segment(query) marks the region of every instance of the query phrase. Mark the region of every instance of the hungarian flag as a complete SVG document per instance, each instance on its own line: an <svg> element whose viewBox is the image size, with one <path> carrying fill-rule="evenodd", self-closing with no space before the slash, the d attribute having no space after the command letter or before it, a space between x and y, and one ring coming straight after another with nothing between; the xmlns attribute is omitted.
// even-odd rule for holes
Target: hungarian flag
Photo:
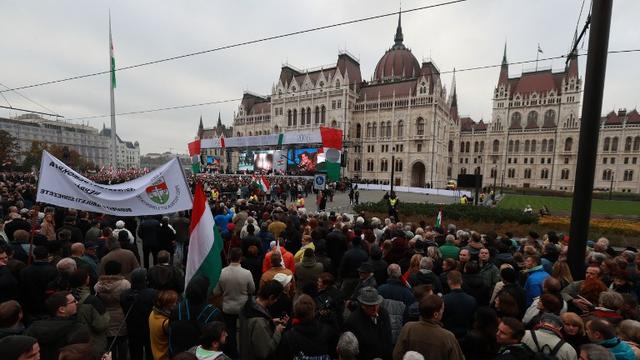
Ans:
<svg viewBox="0 0 640 360"><path fill-rule="evenodd" d="M342 146L342 130L328 127L320 127L320 130L323 147L322 151L325 165L324 168L327 174L327 179L330 181L338 181L340 176L340 169Z"/></svg>
<svg viewBox="0 0 640 360"><path fill-rule="evenodd" d="M436 218L435 228L442 228L442 210L440 210Z"/></svg>
<svg viewBox="0 0 640 360"><path fill-rule="evenodd" d="M116 89L116 82L115 67L114 48L112 39L111 24L111 18L109 13L109 34L110 56L110 74L111 84L112 88Z"/></svg>
<svg viewBox="0 0 640 360"><path fill-rule="evenodd" d="M270 184L267 179L264 175L259 176L261 177L253 176L253 180L256 184L263 192L267 192L270 187Z"/></svg>
<svg viewBox="0 0 640 360"><path fill-rule="evenodd" d="M200 140L198 139L194 141L189 143L188 144L189 155L192 156L196 155L197 154L199 155L201 151L201 147Z"/></svg>
<svg viewBox="0 0 640 360"><path fill-rule="evenodd" d="M198 154L196 155L191 156L192 162L192 172L195 174L200 173L200 155Z"/></svg>
<svg viewBox="0 0 640 360"><path fill-rule="evenodd" d="M221 148L225 148L225 141L224 136L221 136L220 139L220 146Z"/></svg>
<svg viewBox="0 0 640 360"><path fill-rule="evenodd" d="M209 280L209 293L215 287L219 279L222 267L221 254L223 247L223 240L218 230L215 226L214 219L203 190L202 184L198 182L196 186L190 226L190 240L188 250L185 279L185 284L189 284L190 280L197 275L206 276Z"/></svg>

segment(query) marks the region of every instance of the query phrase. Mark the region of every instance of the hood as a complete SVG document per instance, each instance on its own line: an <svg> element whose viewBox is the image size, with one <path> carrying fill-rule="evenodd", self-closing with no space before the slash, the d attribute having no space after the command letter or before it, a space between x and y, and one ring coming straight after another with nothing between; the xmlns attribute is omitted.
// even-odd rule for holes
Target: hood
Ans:
<svg viewBox="0 0 640 360"><path fill-rule="evenodd" d="M271 316L267 311L257 304L253 298L249 298L245 305L243 309L243 314L247 319L256 318L264 318L270 321Z"/></svg>
<svg viewBox="0 0 640 360"><path fill-rule="evenodd" d="M141 267L134 270L132 272L130 276L131 278L130 283L131 281L131 288L135 290L141 290L146 288L147 286L147 271L146 269Z"/></svg>
<svg viewBox="0 0 640 360"><path fill-rule="evenodd" d="M321 325L316 319L311 321L302 323L302 322L295 326L295 330L303 335L308 338L317 339L320 334Z"/></svg>
<svg viewBox="0 0 640 360"><path fill-rule="evenodd" d="M95 286L95 291L98 292L106 293L115 291L122 286L125 281L124 277L120 275L102 275L99 279Z"/></svg>
<svg viewBox="0 0 640 360"><path fill-rule="evenodd" d="M192 278L186 288L185 293L185 297L191 302L197 304L201 304L206 302L207 298L209 285L209 280L205 276L197 275Z"/></svg>
<svg viewBox="0 0 640 360"><path fill-rule="evenodd" d="M37 338L41 346L46 346L49 344L54 344L58 342L61 334L69 334L77 325L75 316L68 318L62 318L56 317L34 322L28 330L29 335Z"/></svg>

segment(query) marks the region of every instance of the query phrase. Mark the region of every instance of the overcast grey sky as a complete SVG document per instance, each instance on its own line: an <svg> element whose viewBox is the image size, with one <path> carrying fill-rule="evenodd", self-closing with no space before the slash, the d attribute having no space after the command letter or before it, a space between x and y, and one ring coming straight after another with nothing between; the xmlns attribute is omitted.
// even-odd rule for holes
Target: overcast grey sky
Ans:
<svg viewBox="0 0 640 360"><path fill-rule="evenodd" d="M0 27L2 49L0 83L13 87L100 71L108 69L108 11L111 15L117 66L125 66L220 46L398 10L399 2L386 0L316 1L275 0L271 1L80 1L58 0L54 1L3 1L0 7L3 17ZM394 16L129 70L117 73L116 111L124 112L237 98L246 90L267 95L278 78L281 65L287 62L299 68L335 64L339 50L345 49L359 57L363 79L370 79L377 62L393 42L397 20ZM535 59L538 42L547 57L565 54L570 45L582 0L469 0L463 3L404 14L402 20L405 43L419 60L431 58L442 71L499 63L506 39L509 62ZM206 127L214 125L220 111L224 123L231 124L238 102L193 108L117 117L117 130L122 139L140 141L142 153L171 151L186 152L186 143L193 139L201 114ZM23 90L25 95L68 118L109 114L109 81L108 74L89 78ZM640 104L640 53L609 56L603 112L623 107L634 109ZM491 117L491 95L498 78L499 68L456 73L460 113L476 119ZM640 31L636 23L640 8L640 0L617 0L614 4L609 50L640 48ZM13 106L46 111L13 93L3 93ZM403 0L404 9L438 3L444 0ZM539 67L563 68L564 60L540 62ZM109 126L109 117L88 121L93 127ZM536 65L510 67L511 76ZM580 57L579 68L584 77L586 57ZM15 116L21 113L2 110L0 116ZM449 87L452 74L443 74L443 81ZM586 1L581 28L591 1Z"/></svg>

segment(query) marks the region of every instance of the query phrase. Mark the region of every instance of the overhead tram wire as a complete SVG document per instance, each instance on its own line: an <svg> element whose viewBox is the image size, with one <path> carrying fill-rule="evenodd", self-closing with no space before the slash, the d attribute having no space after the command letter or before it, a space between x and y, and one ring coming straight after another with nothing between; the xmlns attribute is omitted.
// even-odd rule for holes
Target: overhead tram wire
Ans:
<svg viewBox="0 0 640 360"><path fill-rule="evenodd" d="M387 17L398 15L398 11L370 16L342 22L305 29L287 33L246 41L222 46L210 49L164 58L127 66L121 67L114 69L115 72L124 70L128 70L150 65L177 60L194 56L201 55L248 45L304 34L333 28ZM65 78L16 87L6 90L0 90L0 93L37 87L50 85L102 75L109 74L112 70L106 70L97 72ZM420 11L465 2L468 0L451 0L445 2L418 7L410 9L402 10L402 13L407 13Z"/></svg>
<svg viewBox="0 0 640 360"><path fill-rule="evenodd" d="M12 89L8 86L0 82L0 86L4 87L8 89L9 89L21 97L53 114L49 114L49 115L57 117L63 117L53 110L28 97L20 92L16 90L11 90ZM9 102L4 95L0 93L5 100L6 100L10 107L13 107ZM45 113L39 113L42 114L47 114Z"/></svg>
<svg viewBox="0 0 640 360"><path fill-rule="evenodd" d="M208 102L160 108L119 113L115 115L131 115L148 113L172 110L202 106L233 102L242 100L242 98L233 98L235 99L216 100ZM464 68L456 68L455 72L462 72L488 69L501 67L503 64L496 64L494 65L487 65ZM108 117L111 115L99 115L70 118L66 119L67 121L88 120ZM638 49L631 49L613 50L609 51L609 54L618 54L640 52L640 48ZM538 59L538 61L542 61L562 59L567 57L567 55L560 55L557 56ZM528 60L512 62L508 63L508 65L519 65L524 64L533 63L537 60ZM446 71L442 71L441 74L453 73L453 70L448 70ZM578 54L578 56L584 56L588 54L584 53L582 54Z"/></svg>

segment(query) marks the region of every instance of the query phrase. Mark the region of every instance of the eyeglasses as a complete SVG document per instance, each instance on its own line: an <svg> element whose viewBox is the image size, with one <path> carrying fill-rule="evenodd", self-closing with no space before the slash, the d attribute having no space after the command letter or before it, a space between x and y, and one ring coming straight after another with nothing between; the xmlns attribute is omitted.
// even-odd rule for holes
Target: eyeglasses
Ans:
<svg viewBox="0 0 640 360"><path fill-rule="evenodd" d="M67 305L76 304L79 302L75 299L72 300L67 302Z"/></svg>

